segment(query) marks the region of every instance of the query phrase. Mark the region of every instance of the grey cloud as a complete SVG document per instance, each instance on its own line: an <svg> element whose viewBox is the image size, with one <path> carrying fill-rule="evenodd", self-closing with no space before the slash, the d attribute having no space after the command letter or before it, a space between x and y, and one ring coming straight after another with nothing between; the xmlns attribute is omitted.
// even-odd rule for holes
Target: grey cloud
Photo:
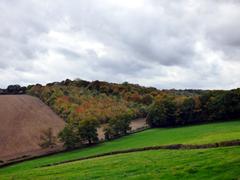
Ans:
<svg viewBox="0 0 240 180"><path fill-rule="evenodd" d="M119 82L125 79L138 82L142 84L155 85L160 88L214 88L218 87L229 88L240 84L240 80L234 80L229 76L222 76L227 72L231 72L240 67L240 54L239 13L240 5L238 1L213 0L193 1L144 0L118 1L104 0L100 2L96 0L72 0L68 1L60 0L52 1L48 0L44 1L26 0L19 1L11 0L2 0L0 4L1 15L0 20L0 70L2 74L0 81L0 86L5 86L9 78L9 83L46 82L58 80L62 78L77 77L91 79L109 80ZM34 73L42 68L45 73ZM13 77L7 73L15 73ZM237 71L234 76L240 75ZM232 66L232 61L237 64ZM61 70L61 77L58 75Z"/></svg>
<svg viewBox="0 0 240 180"><path fill-rule="evenodd" d="M71 50L64 48L57 48L57 51L62 54L67 58L69 58L69 60L75 60L81 58L81 55L73 50Z"/></svg>
<svg viewBox="0 0 240 180"><path fill-rule="evenodd" d="M135 61L130 59L120 59L110 60L106 59L102 61L101 62L101 63L95 65L94 68L100 68L100 69L105 71L106 73L110 73L114 75L122 74L131 75L135 75L144 70L149 68L150 67L146 64L142 64L136 60Z"/></svg>

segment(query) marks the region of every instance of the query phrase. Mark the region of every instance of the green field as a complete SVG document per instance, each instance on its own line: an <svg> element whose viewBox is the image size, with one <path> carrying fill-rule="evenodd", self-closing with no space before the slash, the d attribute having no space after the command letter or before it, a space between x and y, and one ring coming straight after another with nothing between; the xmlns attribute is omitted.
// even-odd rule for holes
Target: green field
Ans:
<svg viewBox="0 0 240 180"><path fill-rule="evenodd" d="M222 166L226 165L226 169L229 169L229 163L233 165L233 169L223 173L230 177L236 177L237 173L236 170L240 170L239 165L240 159L240 148L236 147L230 148L221 148L205 150L164 150L133 153L99 158L71 163L45 168L38 167L44 165L51 163L74 159L91 155L118 150L157 145L161 145L181 143L186 144L199 144L217 142L227 140L240 139L240 121L233 121L231 122L218 123L192 126L178 128L162 129L152 129L142 132L130 135L117 140L100 144L97 146L54 155L34 160L28 161L0 169L0 179L11 179L11 177L18 177L23 179L40 175L44 178L49 172L49 177L62 176L66 178L70 178L76 176L76 175L85 177L106 176L109 171L110 177L121 177L125 175L131 177L131 176L137 178L137 174L144 172L141 177L143 178L159 176L159 171L163 172L162 176L167 175L172 176L181 174L185 176L191 175L186 168L190 168L196 162L197 172L194 174L204 177L208 171L208 165L216 169L212 174L212 176L216 176L216 172L221 169ZM215 160L222 157L221 166L220 162ZM160 161L151 162L155 157ZM207 166L200 167L202 163L206 163ZM152 171L146 172L150 167L153 167ZM196 171L189 169L189 172ZM225 170L224 166L221 171ZM146 166L146 169L142 168ZM134 169L134 167L140 170Z"/></svg>
<svg viewBox="0 0 240 180"><path fill-rule="evenodd" d="M14 175L4 176L0 179L14 179L160 179L227 179L236 179L240 178L240 147L233 147L231 148L222 148L199 150L166 150L150 151L111 156L63 164L51 167L37 168L30 171L26 171L20 172Z"/></svg>

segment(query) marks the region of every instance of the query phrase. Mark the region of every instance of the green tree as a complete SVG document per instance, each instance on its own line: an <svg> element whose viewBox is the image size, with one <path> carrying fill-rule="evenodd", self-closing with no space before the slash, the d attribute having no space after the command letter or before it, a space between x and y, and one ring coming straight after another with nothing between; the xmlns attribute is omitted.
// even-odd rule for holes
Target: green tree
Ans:
<svg viewBox="0 0 240 180"><path fill-rule="evenodd" d="M187 100L186 98L180 106L179 109L179 115L178 124L182 125L187 124L193 122L195 117L194 118L195 102L193 98L187 98Z"/></svg>
<svg viewBox="0 0 240 180"><path fill-rule="evenodd" d="M106 141L107 140L113 139L116 135L113 129L108 125L108 126L104 128L104 133Z"/></svg>
<svg viewBox="0 0 240 180"><path fill-rule="evenodd" d="M154 104L150 107L150 108L149 112L147 116L147 123L152 127L159 127L166 124L167 122L166 109L164 105L160 103L156 103Z"/></svg>
<svg viewBox="0 0 240 180"><path fill-rule="evenodd" d="M147 121L150 126L153 127L173 126L176 124L176 114L177 108L174 99L174 97L170 96L165 96L156 100L154 104L151 105L149 109L149 113L147 117Z"/></svg>
<svg viewBox="0 0 240 180"><path fill-rule="evenodd" d="M59 134L59 139L60 137L61 142L63 142L65 147L69 149L72 149L76 147L76 145L80 143L80 138L77 132L77 128L73 125L71 124L67 124L64 128Z"/></svg>
<svg viewBox="0 0 240 180"><path fill-rule="evenodd" d="M82 142L83 142L87 141L88 143L89 144L96 143L98 140L97 128L98 128L100 124L98 123L100 122L96 120L98 119L93 118L91 119L87 119L80 121L78 128L78 130L79 136Z"/></svg>
<svg viewBox="0 0 240 180"><path fill-rule="evenodd" d="M131 116L130 114L126 114L124 115L110 120L108 126L104 129L105 133L105 138L107 139L111 139L120 136L126 135L131 129L130 125L131 121Z"/></svg>

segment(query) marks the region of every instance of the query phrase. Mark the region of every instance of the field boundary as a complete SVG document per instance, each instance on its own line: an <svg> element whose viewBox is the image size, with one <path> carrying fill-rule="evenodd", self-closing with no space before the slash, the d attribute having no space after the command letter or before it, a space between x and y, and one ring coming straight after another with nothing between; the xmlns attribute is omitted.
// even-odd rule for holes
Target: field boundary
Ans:
<svg viewBox="0 0 240 180"><path fill-rule="evenodd" d="M77 161L79 161L101 157L114 155L130 153L135 152L139 152L153 150L167 149L170 150L182 150L201 149L216 148L221 147L240 146L240 139L235 139L237 140L224 141L213 143L194 145L196 144L177 144L167 145L155 146L151 146L139 148L135 148L123 150L115 151L104 153L99 154L85 157L78 158L76 159L63 161L49 164L47 164L39 167L45 167L54 166L62 164L69 163Z"/></svg>

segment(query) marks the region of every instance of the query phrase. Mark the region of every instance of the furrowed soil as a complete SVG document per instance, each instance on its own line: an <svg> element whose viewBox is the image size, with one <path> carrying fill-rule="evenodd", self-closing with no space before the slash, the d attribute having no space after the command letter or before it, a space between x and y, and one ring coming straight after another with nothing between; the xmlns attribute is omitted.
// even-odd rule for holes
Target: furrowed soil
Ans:
<svg viewBox="0 0 240 180"><path fill-rule="evenodd" d="M1 95L0 98L0 160L8 160L25 156L33 155L42 154L46 153L46 150L42 150L39 144L41 143L40 136L42 135L43 131L49 129L47 128L52 128L55 137L64 126L65 122L50 109L50 108L37 98L31 96L25 95Z"/></svg>

